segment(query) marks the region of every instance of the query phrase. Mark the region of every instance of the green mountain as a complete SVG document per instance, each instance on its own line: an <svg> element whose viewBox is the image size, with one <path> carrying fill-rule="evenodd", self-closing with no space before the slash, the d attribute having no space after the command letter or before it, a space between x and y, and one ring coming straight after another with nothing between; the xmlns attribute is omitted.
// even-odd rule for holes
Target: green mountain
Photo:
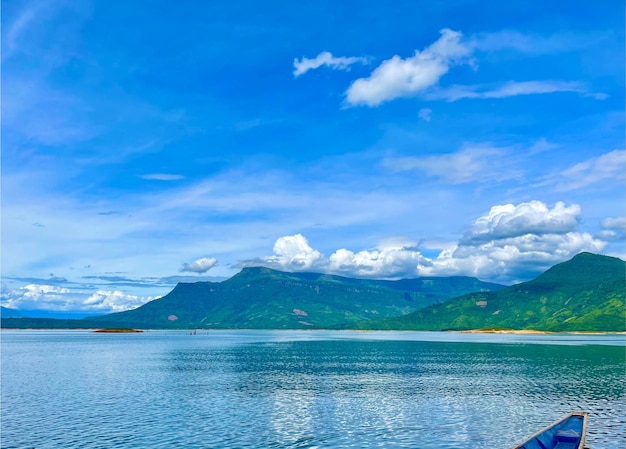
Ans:
<svg viewBox="0 0 626 449"><path fill-rule="evenodd" d="M374 318L399 316L468 292L497 290L504 286L484 282L468 277L430 277L392 281L356 279L312 273L287 273L260 267L244 269L230 279L220 282L180 283L168 295L148 303L134 310L90 318L102 327L171 328L258 328L263 329L334 328L348 328L356 323Z"/></svg>
<svg viewBox="0 0 626 449"><path fill-rule="evenodd" d="M514 329L529 329L547 331L626 331L626 263L621 259L582 252L569 261L554 266L535 279L492 292L473 293L449 300L441 304L435 304L405 316L362 323L359 327L367 329L454 330L495 328Z"/></svg>

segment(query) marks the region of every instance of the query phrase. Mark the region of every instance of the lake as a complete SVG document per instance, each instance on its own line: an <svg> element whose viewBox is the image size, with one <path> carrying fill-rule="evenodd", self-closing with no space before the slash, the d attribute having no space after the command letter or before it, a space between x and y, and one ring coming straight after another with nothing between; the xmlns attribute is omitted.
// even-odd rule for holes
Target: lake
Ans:
<svg viewBox="0 0 626 449"><path fill-rule="evenodd" d="M1 448L418 448L447 449L470 448L507 449L573 409L590 412L587 445L590 449L626 448L625 335L518 335L409 332L276 331L198 331L196 336L184 331L150 331L139 334L100 334L87 331L8 331L1 331Z"/></svg>

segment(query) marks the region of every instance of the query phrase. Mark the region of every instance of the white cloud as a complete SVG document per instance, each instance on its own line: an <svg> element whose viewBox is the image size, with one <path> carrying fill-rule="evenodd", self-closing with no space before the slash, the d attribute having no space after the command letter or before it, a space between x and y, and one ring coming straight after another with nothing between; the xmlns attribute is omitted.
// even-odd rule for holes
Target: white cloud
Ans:
<svg viewBox="0 0 626 449"><path fill-rule="evenodd" d="M318 264L323 258L322 254L309 246L308 241L301 233L289 236L284 236L277 239L273 248L274 255L263 259L265 265L275 268L291 271L309 270Z"/></svg>
<svg viewBox="0 0 626 449"><path fill-rule="evenodd" d="M605 44L611 33L603 30L578 33L560 30L556 33L548 35L522 33L516 30L506 29L501 31L480 33L473 35L469 40L469 44L478 51L485 52L492 52L512 50L521 53L533 56L569 52L579 52L584 49Z"/></svg>
<svg viewBox="0 0 626 449"><path fill-rule="evenodd" d="M366 63L368 59L361 57L335 57L329 52L325 51L322 52L312 59L304 57L301 59L294 59L294 77L297 77L305 73L310 70L320 68L318 67L325 66L339 70L349 70L350 65L357 63Z"/></svg>
<svg viewBox="0 0 626 449"><path fill-rule="evenodd" d="M184 272L205 273L217 264L218 260L215 258L208 258L204 257L190 263L184 263L180 271Z"/></svg>
<svg viewBox="0 0 626 449"><path fill-rule="evenodd" d="M559 92L574 92L600 100L606 99L608 94L592 92L583 84L576 81L550 80L507 81L488 85L455 85L444 88L437 88L438 81L453 67L467 64L476 69L477 65L472 56L478 50L491 50L511 48L521 52L528 52L537 45L549 42L554 52L563 41L557 38L539 40L522 35L516 32L506 32L485 34L478 38L464 39L461 32L443 29L438 40L420 52L416 50L414 56L404 59L397 55L381 63L368 77L355 80L346 91L346 105L364 105L372 107L393 99L420 95L429 100L446 100L451 102L466 98L475 99L498 99L522 95L549 94Z"/></svg>
<svg viewBox="0 0 626 449"><path fill-rule="evenodd" d="M560 92L575 92L592 96L598 99L603 99L607 96L603 94L591 94L586 87L578 82L545 80L541 81L525 81L521 82L513 81L509 81L495 88L487 88L484 86L456 85L429 93L428 99L444 99L451 102L466 98L477 99L498 99L522 95L545 94Z"/></svg>
<svg viewBox="0 0 626 449"><path fill-rule="evenodd" d="M444 248L435 259L424 256L418 248L416 243L405 239L392 239L380 242L375 248L356 252L343 248L337 250L326 260L318 252L312 249L300 234L279 238L274 248L275 256L263 259L277 269L314 269L330 273L356 277L385 278L389 279L422 276L446 276L459 275L474 276L487 281L508 283L531 279L555 264L569 259L582 251L600 253L610 239L577 231L581 210L579 205L573 204L568 206L560 201L550 208L543 202L534 200L527 203L498 205L492 207L488 213L476 219L460 241L455 244L444 242L438 247ZM620 226L622 221L617 219L606 221L607 226Z"/></svg>
<svg viewBox="0 0 626 449"><path fill-rule="evenodd" d="M626 239L626 217L607 217L602 221L601 225L603 229L596 235L596 238L607 241L618 241Z"/></svg>
<svg viewBox="0 0 626 449"><path fill-rule="evenodd" d="M479 182L483 183L491 181L508 180L521 177L521 173L512 167L510 155L510 149L494 147L488 144L479 144L477 145L469 145L454 153L417 157L408 157L386 158L381 164L386 168L396 172L416 170L423 171L430 176L440 178L450 183L457 184L472 182Z"/></svg>
<svg viewBox="0 0 626 449"><path fill-rule="evenodd" d="M408 242L397 244L390 242L382 242L377 249L369 251L365 250L355 253L346 249L340 249L333 253L329 258L328 270L333 273L359 277L386 278L417 277L417 264L429 262L416 248L414 242Z"/></svg>
<svg viewBox="0 0 626 449"><path fill-rule="evenodd" d="M185 178L185 176L178 174L172 174L157 173L153 174L147 174L139 176L143 179L149 180L168 181L180 180Z"/></svg>
<svg viewBox="0 0 626 449"><path fill-rule="evenodd" d="M418 114L420 118L427 122L430 122L432 113L432 110L428 108L423 108L421 109L420 109Z"/></svg>
<svg viewBox="0 0 626 449"><path fill-rule="evenodd" d="M346 102L350 105L359 105L376 106L382 103L396 98L414 96L435 85L443 75L447 73L451 66L472 62L468 59L473 49L461 42L462 33L443 28L440 38L421 52L416 50L414 56L404 59L396 55L385 61L373 71L369 77L355 80L346 91Z"/></svg>
<svg viewBox="0 0 626 449"><path fill-rule="evenodd" d="M626 177L626 150L615 150L597 157L594 157L553 175L546 183L555 184L558 191L565 191L574 190L586 187L593 184L602 183L623 183Z"/></svg>
<svg viewBox="0 0 626 449"><path fill-rule="evenodd" d="M33 8L23 9L16 19L10 24L6 37L6 45L9 50L14 50L20 37L38 15L37 7Z"/></svg>
<svg viewBox="0 0 626 449"><path fill-rule="evenodd" d="M42 284L31 284L12 290L4 287L2 293L2 305L9 308L19 310L32 310L84 312L104 313L124 311L138 307L153 299L152 297L145 298L133 295L128 295L118 291L109 291L99 290L89 296L81 291L75 291L67 288Z"/></svg>
<svg viewBox="0 0 626 449"><path fill-rule="evenodd" d="M81 303L85 310L89 310L109 312L119 312L134 309L156 298L149 297L147 298L143 298L133 295L127 295L120 291L110 291L98 290Z"/></svg>
<svg viewBox="0 0 626 449"><path fill-rule="evenodd" d="M463 243L492 241L498 239L518 237L528 234L542 234L546 233L559 234L564 234L575 230L578 224L578 217L581 211L579 205L575 204L567 206L562 202L557 202L551 210L544 202L534 200L516 205L510 204L493 206L487 214L480 217L475 221L470 230L466 232L462 241Z"/></svg>
<svg viewBox="0 0 626 449"><path fill-rule="evenodd" d="M415 242L404 238L387 239L380 242L373 248L357 251L344 248L337 249L327 258L309 246L308 241L300 234L278 238L274 247L275 255L253 261L244 265L264 265L287 271L310 270L355 277L395 279L422 276L447 276L460 275L477 277L482 280L508 284L531 279L557 263L563 262L584 251L601 253L609 241L614 240L615 235L593 235L578 230L581 207L577 204L568 205L559 201L551 207L540 201L534 200L529 202L492 206L488 212L475 220L459 241L423 242L419 246L428 249L429 255L435 250L441 250L436 257L425 256ZM624 226L624 218L604 220L605 227Z"/></svg>
<svg viewBox="0 0 626 449"><path fill-rule="evenodd" d="M626 217L606 217L602 222L602 227L605 229L615 229L619 230L626 231Z"/></svg>
<svg viewBox="0 0 626 449"><path fill-rule="evenodd" d="M606 242L594 237L587 233L570 232L565 234L527 234L522 236L505 239L496 239L479 244L471 245L460 245L452 249L443 251L437 258L433 259L431 264L417 267L421 275L449 276L454 275L469 275L485 280L506 283L516 282L533 278L555 264L566 260L583 251L598 253L606 246Z"/></svg>
<svg viewBox="0 0 626 449"><path fill-rule="evenodd" d="M37 284L30 284L22 287L23 292L22 297L37 299L41 298L45 296L52 297L56 297L63 294L70 293L70 290L66 288L56 286Z"/></svg>
<svg viewBox="0 0 626 449"><path fill-rule="evenodd" d="M29 284L22 287L12 290L5 286L3 287L1 295L3 306L13 309L40 310L71 310L72 306L72 302L71 291L67 288L50 285L40 284Z"/></svg>
<svg viewBox="0 0 626 449"><path fill-rule="evenodd" d="M530 279L555 264L566 260L583 251L598 253L606 246L607 241L588 233L576 231L580 209L578 205L565 206L561 201L551 208L538 200L516 205L511 204L494 206L488 213L478 218L455 247L446 249L428 265L418 266L421 275L471 275L486 280L508 283L515 281Z"/></svg>

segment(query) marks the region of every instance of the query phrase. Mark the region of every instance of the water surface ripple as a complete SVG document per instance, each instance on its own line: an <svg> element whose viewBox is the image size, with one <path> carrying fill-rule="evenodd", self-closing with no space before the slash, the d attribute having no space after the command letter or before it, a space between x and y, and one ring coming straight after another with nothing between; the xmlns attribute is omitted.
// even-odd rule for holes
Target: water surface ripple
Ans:
<svg viewBox="0 0 626 449"><path fill-rule="evenodd" d="M586 446L591 449L616 449L626 447L625 336L548 336L472 335L437 333L367 333L312 331L203 331L193 336L186 332L148 332L141 334L97 334L86 331L2 331L2 346L0 447L7 448L399 448L448 449L473 448L508 448L573 409L591 412Z"/></svg>

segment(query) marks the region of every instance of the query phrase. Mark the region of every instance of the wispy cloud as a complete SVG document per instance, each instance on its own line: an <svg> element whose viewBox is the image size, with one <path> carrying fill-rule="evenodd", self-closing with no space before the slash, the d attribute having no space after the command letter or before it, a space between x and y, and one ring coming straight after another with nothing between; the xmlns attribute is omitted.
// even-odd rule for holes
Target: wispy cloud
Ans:
<svg viewBox="0 0 626 449"><path fill-rule="evenodd" d="M185 178L185 176L178 174L153 173L155 174L150 174L140 175L140 178L147 180L168 181L173 181L180 180Z"/></svg>
<svg viewBox="0 0 626 449"><path fill-rule="evenodd" d="M482 183L520 178L523 173L511 164L511 148L500 148L487 144L479 144L477 145L467 145L459 151L452 153L424 156L398 157L389 157L383 160L382 167L395 172L408 171L421 171L432 177L439 178L446 182L457 184L476 182Z"/></svg>
<svg viewBox="0 0 626 449"><path fill-rule="evenodd" d="M337 70L349 70L350 66L356 63L367 64L367 58L361 57L336 57L327 51L322 52L312 59L304 57L300 59L294 59L294 69L293 73L295 78L311 70L324 66Z"/></svg>
<svg viewBox="0 0 626 449"><path fill-rule="evenodd" d="M4 41L6 45L6 49L3 53L3 59L15 49L17 45L20 36L36 18L38 10L37 6L34 5L30 7L23 9L7 28L8 30Z"/></svg>
<svg viewBox="0 0 626 449"><path fill-rule="evenodd" d="M432 110L428 108L423 108L419 110L418 117L427 122L430 122L432 114Z"/></svg>
<svg viewBox="0 0 626 449"><path fill-rule="evenodd" d="M581 189L593 185L614 185L618 183L623 183L626 178L626 150L614 150L599 156L590 158L563 170L556 171L544 178L545 179L536 186L552 186L558 191L569 191Z"/></svg>
<svg viewBox="0 0 626 449"><path fill-rule="evenodd" d="M468 44L478 51L489 52L493 52L512 49L520 53L531 55L538 55L551 54L572 51L576 51L589 46L603 39L603 35L586 33L585 35L562 32L548 35L525 33L512 29L507 29L495 32L485 32L475 34L469 38Z"/></svg>
<svg viewBox="0 0 626 449"><path fill-rule="evenodd" d="M432 99L443 99L451 102L463 99L498 99L523 95L529 95L548 94L560 92L574 92L595 98L601 100L607 97L604 93L592 93L580 82L562 81L540 80L538 81L509 81L496 87L482 86L456 85L428 93L427 98Z"/></svg>
<svg viewBox="0 0 626 449"><path fill-rule="evenodd" d="M602 222L602 227L605 229L615 229L619 230L626 231L626 217L606 217Z"/></svg>

